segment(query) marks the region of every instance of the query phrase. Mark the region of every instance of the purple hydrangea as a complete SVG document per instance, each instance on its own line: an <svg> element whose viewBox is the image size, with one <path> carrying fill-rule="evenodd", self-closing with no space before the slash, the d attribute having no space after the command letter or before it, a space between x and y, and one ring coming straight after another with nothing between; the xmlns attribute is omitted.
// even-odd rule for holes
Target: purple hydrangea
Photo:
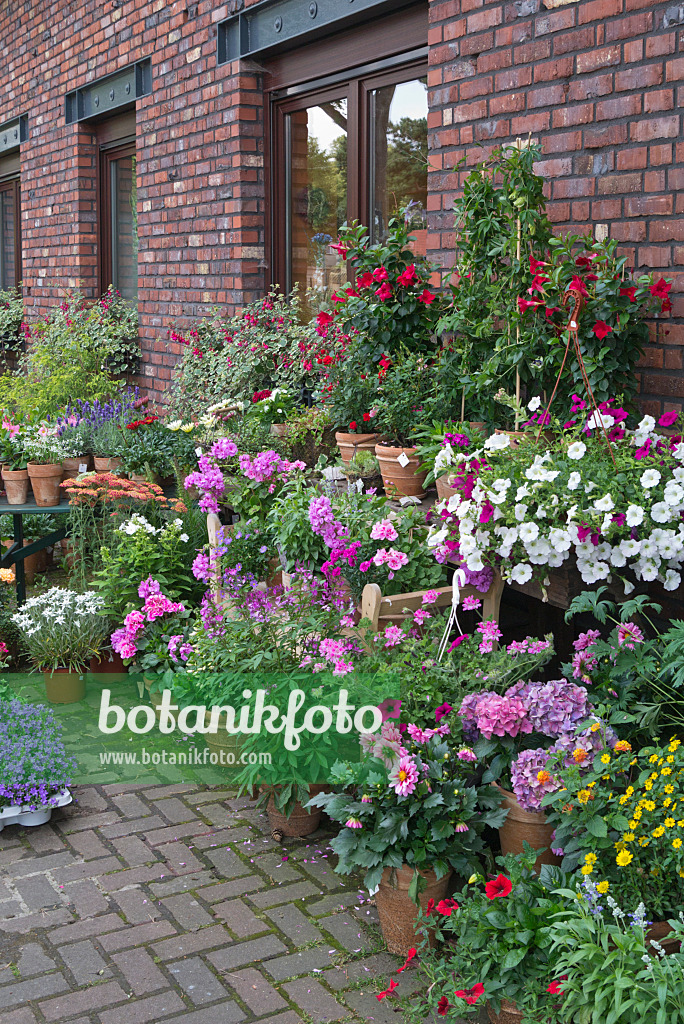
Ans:
<svg viewBox="0 0 684 1024"><path fill-rule="evenodd" d="M524 810L537 812L542 810L542 800L545 794L556 791L559 787L559 783L546 769L546 764L549 758L549 751L543 747L522 751L512 763L511 768L512 788L518 802Z"/></svg>
<svg viewBox="0 0 684 1024"><path fill-rule="evenodd" d="M527 715L535 731L555 739L565 733L573 733L578 723L589 716L590 707L586 689L562 678L545 683L535 682L519 682L505 692L507 697L516 697L522 700L527 710Z"/></svg>

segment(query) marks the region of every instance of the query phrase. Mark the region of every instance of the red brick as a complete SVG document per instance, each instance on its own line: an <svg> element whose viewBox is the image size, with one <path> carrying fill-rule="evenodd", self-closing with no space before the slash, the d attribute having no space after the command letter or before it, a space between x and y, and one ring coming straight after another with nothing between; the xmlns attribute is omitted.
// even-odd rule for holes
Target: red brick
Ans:
<svg viewBox="0 0 684 1024"><path fill-rule="evenodd" d="M671 251L669 247L645 247L641 246L638 251L638 265L656 268L667 267L671 265Z"/></svg>
<svg viewBox="0 0 684 1024"><path fill-rule="evenodd" d="M553 196L558 199L571 198L581 196L590 196L594 194L597 181L593 178L574 178L557 180L553 184Z"/></svg>
<svg viewBox="0 0 684 1024"><path fill-rule="evenodd" d="M551 53L551 44L549 40L542 39L516 46L514 50L514 64L524 64L531 63L548 58Z"/></svg>
<svg viewBox="0 0 684 1024"><path fill-rule="evenodd" d="M603 68L620 64L621 60L620 46L615 46L606 47L599 49L595 49L588 53L578 54L576 60L576 69L579 74L596 71Z"/></svg>
<svg viewBox="0 0 684 1024"><path fill-rule="evenodd" d="M492 78L489 76L482 76L463 80L459 87L459 100L469 100L481 96L489 96L492 92Z"/></svg>
<svg viewBox="0 0 684 1024"><path fill-rule="evenodd" d="M529 67L518 67L500 73L495 76L495 88L497 92L502 92L522 88L531 84L532 80L532 69Z"/></svg>
<svg viewBox="0 0 684 1024"><path fill-rule="evenodd" d="M574 125L591 123L594 119L594 112L592 104L583 104L575 106L567 106L554 110L553 115L553 127L557 128L570 127Z"/></svg>
<svg viewBox="0 0 684 1024"><path fill-rule="evenodd" d="M684 57L678 59L666 62L666 81L676 81L684 79Z"/></svg>
<svg viewBox="0 0 684 1024"><path fill-rule="evenodd" d="M681 370L683 367L683 353L679 350L666 350L664 353L664 369Z"/></svg>
<svg viewBox="0 0 684 1024"><path fill-rule="evenodd" d="M599 195L619 194L627 192L637 192L641 191L642 183L642 179L641 175L637 173L618 175L620 174L607 175L600 177L598 183L598 191Z"/></svg>
<svg viewBox="0 0 684 1024"><path fill-rule="evenodd" d="M633 170L645 168L647 164L648 152L647 146L636 149L622 149L618 151L617 158L617 168L619 171L624 170Z"/></svg>
<svg viewBox="0 0 684 1024"><path fill-rule="evenodd" d="M644 175L644 191L649 193L652 192L661 192L665 190L665 170L647 170Z"/></svg>
<svg viewBox="0 0 684 1024"><path fill-rule="evenodd" d="M633 141L644 142L657 138L675 138L679 133L679 115L672 116L634 122L630 126L630 137Z"/></svg>
<svg viewBox="0 0 684 1024"><path fill-rule="evenodd" d="M487 32L478 35L468 36L461 41L460 46L460 54L463 56L477 55L494 48L494 36L492 32Z"/></svg>
<svg viewBox="0 0 684 1024"><path fill-rule="evenodd" d="M653 196L629 197L625 199L625 213L627 217L646 216L656 217L669 216L672 212L672 195L654 197Z"/></svg>
<svg viewBox="0 0 684 1024"><path fill-rule="evenodd" d="M545 136L541 141L542 153L546 154L551 153L563 153L575 151L581 149L582 140L581 131Z"/></svg>
<svg viewBox="0 0 684 1024"><path fill-rule="evenodd" d="M502 11L501 7L490 7L467 17L467 33L474 33L500 25L502 20Z"/></svg>
<svg viewBox="0 0 684 1024"><path fill-rule="evenodd" d="M630 91L649 87L662 84L663 78L663 72L661 64L652 64L640 68L636 68L618 72L615 75L615 91Z"/></svg>
<svg viewBox="0 0 684 1024"><path fill-rule="evenodd" d="M535 164L535 173L547 178L554 178L570 174L572 171L572 162L570 158L556 158L552 159L539 161Z"/></svg>
<svg viewBox="0 0 684 1024"><path fill-rule="evenodd" d="M597 98L609 94L613 91L613 78L612 74L606 74L597 76L593 78L579 79L574 80L570 83L569 96L569 101L576 101Z"/></svg>
<svg viewBox="0 0 684 1024"><path fill-rule="evenodd" d="M573 75L574 59L572 55L537 64L534 69L534 82L547 81L562 78L569 78Z"/></svg>
<svg viewBox="0 0 684 1024"><path fill-rule="evenodd" d="M615 239L620 242L640 242L646 240L646 224L642 221L630 221L626 222L613 222L610 226L610 237Z"/></svg>
<svg viewBox="0 0 684 1024"><path fill-rule="evenodd" d="M533 133L546 131L550 125L550 113L546 112L533 113L525 116L517 117L511 119L511 133L516 136L526 134L529 132Z"/></svg>
<svg viewBox="0 0 684 1024"><path fill-rule="evenodd" d="M573 53L595 46L595 31L593 27L587 27L574 31L553 37L553 51L554 55L562 55L566 53Z"/></svg>
<svg viewBox="0 0 684 1024"><path fill-rule="evenodd" d="M589 22L601 20L612 17L622 12L622 0L591 0L591 2L584 2L579 5L578 10L578 24L585 24ZM621 35L614 38L623 38Z"/></svg>
<svg viewBox="0 0 684 1024"><path fill-rule="evenodd" d="M618 199L603 199L592 202L592 219L595 221L609 221L620 217L621 213L622 200Z"/></svg>
<svg viewBox="0 0 684 1024"><path fill-rule="evenodd" d="M653 17L652 13L643 13L615 21L611 21L606 26L606 41L610 42L616 40L628 39L633 38L639 35L644 35L652 30L653 22ZM620 13L619 10L614 13Z"/></svg>
<svg viewBox="0 0 684 1024"><path fill-rule="evenodd" d="M493 96L489 101L489 112L490 116L495 116L499 114L516 112L525 108L525 97L524 93L512 92L498 96Z"/></svg>
<svg viewBox="0 0 684 1024"><path fill-rule="evenodd" d="M487 105L486 100L479 100L468 104L459 104L454 107L453 112L453 123L464 123L487 116Z"/></svg>
<svg viewBox="0 0 684 1024"><path fill-rule="evenodd" d="M674 107L674 94L673 90L660 90L653 92L644 94L644 112L654 112L666 110L672 110Z"/></svg>
<svg viewBox="0 0 684 1024"><path fill-rule="evenodd" d="M554 85L548 85L543 88L529 91L527 95L527 99L528 109L532 109L542 107L563 103L565 99L567 88L559 84Z"/></svg>
<svg viewBox="0 0 684 1024"><path fill-rule="evenodd" d="M583 138L585 148L599 148L611 145L620 145L627 141L627 126L624 124L613 124L600 128L586 129Z"/></svg>
<svg viewBox="0 0 684 1024"><path fill-rule="evenodd" d="M650 223L649 228L649 241L654 242L679 241L680 242L684 241L684 221L676 218L670 218L666 220L655 220Z"/></svg>
<svg viewBox="0 0 684 1024"><path fill-rule="evenodd" d="M672 191L680 191L684 190L684 167L676 167L678 168L673 168L668 171L668 188Z"/></svg>
<svg viewBox="0 0 684 1024"><path fill-rule="evenodd" d="M674 33L669 33L665 35L651 36L645 40L645 58L649 58L673 53L675 50L676 37Z"/></svg>
<svg viewBox="0 0 684 1024"><path fill-rule="evenodd" d="M659 166L672 163L672 144L664 144L662 145L653 145L649 147L649 153L651 166Z"/></svg>
<svg viewBox="0 0 684 1024"><path fill-rule="evenodd" d="M609 120L635 115L641 113L641 95L628 95L618 97L600 102L596 103L596 121Z"/></svg>
<svg viewBox="0 0 684 1024"><path fill-rule="evenodd" d="M506 67L510 67L512 63L512 57L510 49L506 50L500 50L490 54L481 54L477 59L477 73L485 73L494 70L498 70Z"/></svg>
<svg viewBox="0 0 684 1024"><path fill-rule="evenodd" d="M623 46L623 63L631 63L641 61L643 58L643 40L634 40L636 41L625 42Z"/></svg>

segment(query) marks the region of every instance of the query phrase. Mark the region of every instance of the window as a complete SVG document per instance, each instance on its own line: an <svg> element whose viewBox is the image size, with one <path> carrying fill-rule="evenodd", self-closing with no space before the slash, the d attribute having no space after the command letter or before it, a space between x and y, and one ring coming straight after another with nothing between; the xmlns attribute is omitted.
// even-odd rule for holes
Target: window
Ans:
<svg viewBox="0 0 684 1024"><path fill-rule="evenodd" d="M18 177L0 179L0 289L7 290L18 286L21 280L20 198L20 186Z"/></svg>
<svg viewBox="0 0 684 1024"><path fill-rule="evenodd" d="M271 67L271 139L272 195L271 256L273 279L288 290L298 284L312 311L347 279L347 267L330 248L343 224L356 218L369 228L373 242L386 238L390 217L410 205L416 248L425 252L427 188L427 60L421 48L403 54L407 37L419 43L427 30L427 12L422 8L404 15L405 30L398 35L384 27L330 40L318 59L309 49L274 60ZM351 70L335 70L335 59L343 63L346 55L374 54L379 57ZM297 81L303 67L309 81Z"/></svg>
<svg viewBox="0 0 684 1024"><path fill-rule="evenodd" d="M137 198L135 132L135 114L131 113L98 125L100 177L100 290L104 291L111 284L128 300L135 302L137 298L138 265ZM128 131L127 137L121 134Z"/></svg>

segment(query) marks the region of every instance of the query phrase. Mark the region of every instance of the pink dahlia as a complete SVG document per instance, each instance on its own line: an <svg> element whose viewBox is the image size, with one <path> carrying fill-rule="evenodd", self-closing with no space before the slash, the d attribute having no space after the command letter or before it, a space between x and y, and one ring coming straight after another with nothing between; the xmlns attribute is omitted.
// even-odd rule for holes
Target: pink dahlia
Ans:
<svg viewBox="0 0 684 1024"><path fill-rule="evenodd" d="M415 790L418 783L418 770L416 764L410 756L402 756L398 763L389 775L389 781L395 792L400 796L407 796L412 794Z"/></svg>

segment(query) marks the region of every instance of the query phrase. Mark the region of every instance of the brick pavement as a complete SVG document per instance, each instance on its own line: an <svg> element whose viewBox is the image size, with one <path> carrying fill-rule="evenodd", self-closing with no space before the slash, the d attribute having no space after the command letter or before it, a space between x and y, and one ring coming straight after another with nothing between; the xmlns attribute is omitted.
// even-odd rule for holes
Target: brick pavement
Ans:
<svg viewBox="0 0 684 1024"><path fill-rule="evenodd" d="M308 1024L337 1020L394 1024L405 1019L395 1004L375 998L398 961L384 951L375 910L362 890L354 890L335 872L325 832L281 846L271 839L266 814L227 792L184 785L147 787L114 785L76 789L76 803L54 813L51 823L36 829L7 827L0 836L0 1024L176 1024L253 1024ZM404 989L417 981L406 973Z"/></svg>

